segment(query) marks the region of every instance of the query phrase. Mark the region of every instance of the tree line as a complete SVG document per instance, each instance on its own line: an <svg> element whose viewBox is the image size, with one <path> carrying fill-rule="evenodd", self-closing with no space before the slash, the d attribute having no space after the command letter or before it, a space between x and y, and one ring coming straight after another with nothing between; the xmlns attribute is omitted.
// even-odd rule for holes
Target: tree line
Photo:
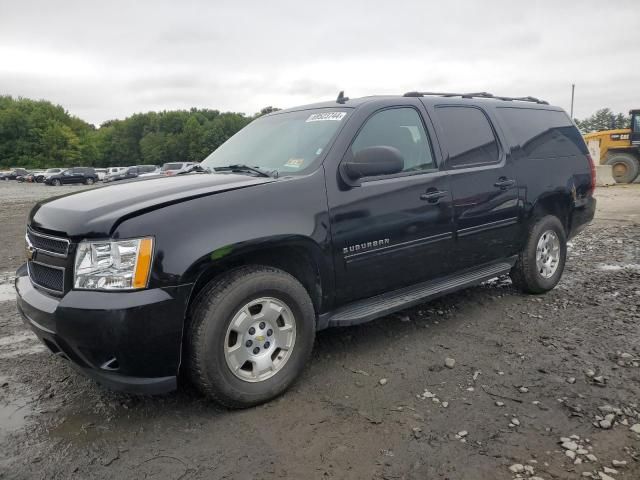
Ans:
<svg viewBox="0 0 640 480"><path fill-rule="evenodd" d="M141 113L119 120L106 121L98 128L70 114L60 106L47 101L0 96L0 170L12 167L38 168L81 166L106 167L145 164L161 165L168 162L181 161L200 161L253 119L277 109L268 106L254 116L208 109L197 109Z"/></svg>
<svg viewBox="0 0 640 480"><path fill-rule="evenodd" d="M629 128L631 120L630 115L619 113L615 113L609 108L598 109L593 115L582 120L574 119L575 123L583 134L598 131L613 129Z"/></svg>
<svg viewBox="0 0 640 480"><path fill-rule="evenodd" d="M145 164L160 165L164 163L178 161L200 161L238 131L257 117L278 109L271 107L266 107L253 116L209 109L197 109L141 113L119 120L106 121L97 128L81 119L71 115L62 107L48 101L0 96L0 170L14 167L37 168L81 166L106 167ZM628 116L604 108L584 120L575 119L576 124L583 133L614 128L628 128L630 121Z"/></svg>

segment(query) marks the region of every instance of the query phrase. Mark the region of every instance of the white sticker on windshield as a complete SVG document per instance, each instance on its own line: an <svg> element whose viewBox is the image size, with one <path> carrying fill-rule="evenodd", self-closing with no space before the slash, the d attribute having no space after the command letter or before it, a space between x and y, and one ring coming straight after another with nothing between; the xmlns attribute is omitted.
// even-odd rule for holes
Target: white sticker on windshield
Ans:
<svg viewBox="0 0 640 480"><path fill-rule="evenodd" d="M305 122L326 121L341 121L347 113L345 112L325 112L323 113L319 113L311 114Z"/></svg>

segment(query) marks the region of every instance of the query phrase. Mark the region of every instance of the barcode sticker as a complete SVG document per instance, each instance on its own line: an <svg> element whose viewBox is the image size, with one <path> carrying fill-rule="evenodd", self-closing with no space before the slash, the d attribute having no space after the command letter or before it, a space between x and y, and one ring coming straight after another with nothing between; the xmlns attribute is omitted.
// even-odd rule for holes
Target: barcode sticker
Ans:
<svg viewBox="0 0 640 480"><path fill-rule="evenodd" d="M346 112L325 112L323 113L319 113L311 114L305 122L328 121L340 121L346 116Z"/></svg>

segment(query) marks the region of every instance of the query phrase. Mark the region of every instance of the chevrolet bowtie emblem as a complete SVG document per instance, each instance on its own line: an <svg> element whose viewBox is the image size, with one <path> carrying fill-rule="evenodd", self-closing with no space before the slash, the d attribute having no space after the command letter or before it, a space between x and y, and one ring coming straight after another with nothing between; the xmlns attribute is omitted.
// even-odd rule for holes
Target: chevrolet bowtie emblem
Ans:
<svg viewBox="0 0 640 480"><path fill-rule="evenodd" d="M37 250L36 250L28 239L27 238L26 251L26 256L28 260L34 260L37 254Z"/></svg>
<svg viewBox="0 0 640 480"><path fill-rule="evenodd" d="M262 342L265 340L265 337L261 335L255 337L257 341Z"/></svg>

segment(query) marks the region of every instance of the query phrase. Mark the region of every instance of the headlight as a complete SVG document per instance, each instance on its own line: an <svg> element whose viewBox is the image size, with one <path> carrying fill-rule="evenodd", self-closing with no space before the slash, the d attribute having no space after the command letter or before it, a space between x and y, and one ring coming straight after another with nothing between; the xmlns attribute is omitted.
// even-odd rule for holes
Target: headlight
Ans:
<svg viewBox="0 0 640 480"><path fill-rule="evenodd" d="M151 264L153 248L153 238L148 238L114 241L81 242L78 247L75 260L74 277L74 288L79 289L104 290L129 290L146 288L148 281Z"/></svg>

